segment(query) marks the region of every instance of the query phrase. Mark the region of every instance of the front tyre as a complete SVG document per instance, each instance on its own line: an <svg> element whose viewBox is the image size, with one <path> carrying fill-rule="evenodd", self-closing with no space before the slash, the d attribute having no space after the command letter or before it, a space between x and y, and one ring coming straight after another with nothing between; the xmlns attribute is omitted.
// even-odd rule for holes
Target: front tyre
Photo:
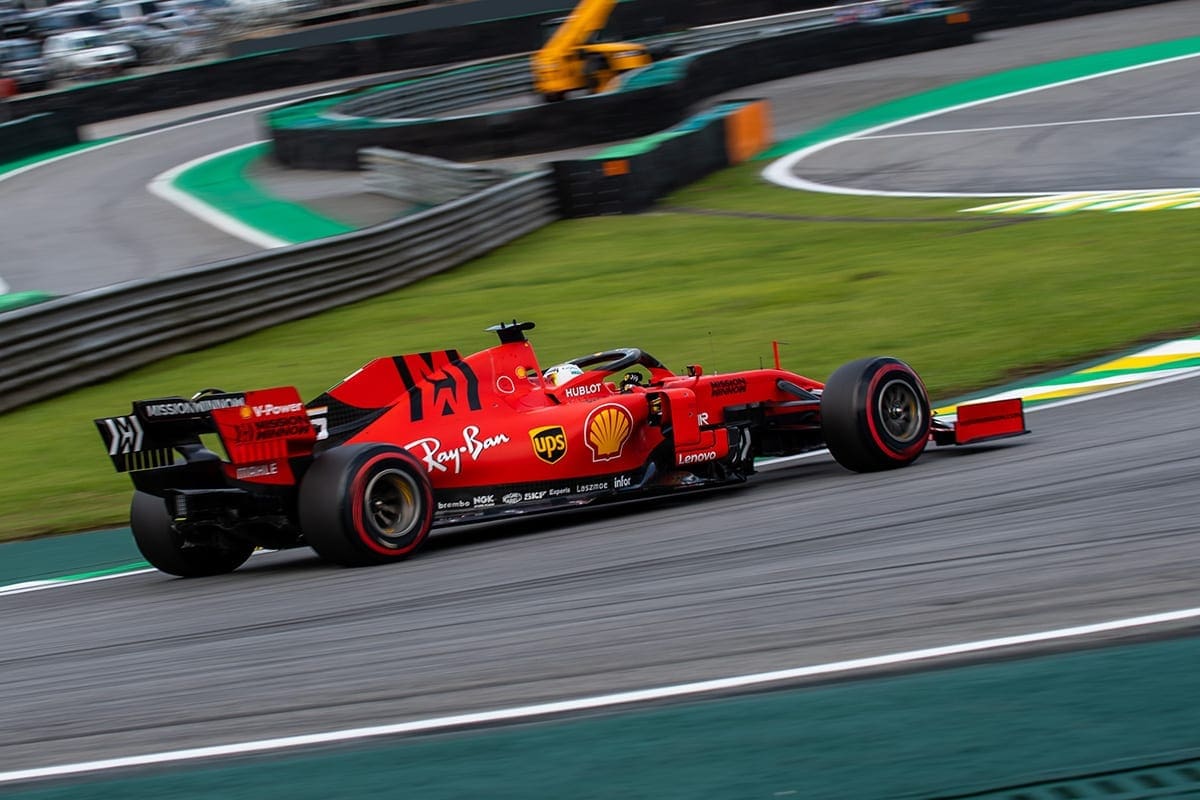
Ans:
<svg viewBox="0 0 1200 800"><path fill-rule="evenodd" d="M424 467L407 451L396 446L380 444L361 444L330 449L316 458L301 482L299 501L299 521L305 540L323 559L347 566L363 566L401 560L415 552L424 542L432 525L434 507L432 488Z"/></svg>
<svg viewBox="0 0 1200 800"><path fill-rule="evenodd" d="M131 529L138 549L150 564L162 572L182 577L204 577L232 572L244 563L254 551L254 544L215 534L210 543L189 543L176 529L164 499L138 490L133 496L130 518Z"/></svg>
<svg viewBox="0 0 1200 800"><path fill-rule="evenodd" d="M928 396L921 380L909 366L896 359L888 357L870 357L850 362L837 369L825 385L821 400L822 431L829 451L841 465L856 472L879 471L909 465L922 453L928 440L931 418Z"/></svg>

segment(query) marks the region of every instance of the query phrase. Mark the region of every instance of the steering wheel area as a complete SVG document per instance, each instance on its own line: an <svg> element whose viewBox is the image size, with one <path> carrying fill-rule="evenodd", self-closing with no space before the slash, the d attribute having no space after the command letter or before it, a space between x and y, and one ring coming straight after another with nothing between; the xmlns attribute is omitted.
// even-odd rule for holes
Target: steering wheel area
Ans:
<svg viewBox="0 0 1200 800"><path fill-rule="evenodd" d="M641 363L649 355L637 348L618 348L571 359L567 362L575 365L586 371L600 371L608 373L612 373ZM658 362L653 357L649 357L651 361Z"/></svg>
<svg viewBox="0 0 1200 800"><path fill-rule="evenodd" d="M655 357L638 348L615 348L572 359L568 363L572 363L586 371L602 371L608 373L614 373L635 366L641 366L650 371L652 376L658 377L658 373L671 374L668 368Z"/></svg>

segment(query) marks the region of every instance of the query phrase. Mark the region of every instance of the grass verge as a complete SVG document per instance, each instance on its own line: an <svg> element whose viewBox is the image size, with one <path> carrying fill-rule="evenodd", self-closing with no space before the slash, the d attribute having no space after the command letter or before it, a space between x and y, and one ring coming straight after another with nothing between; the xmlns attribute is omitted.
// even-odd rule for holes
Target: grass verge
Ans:
<svg viewBox="0 0 1200 800"><path fill-rule="evenodd" d="M818 195L785 190L761 182L755 165L724 171L677 194L651 214L563 221L458 269L397 292L153 365L120 378L0 416L8 457L0 465L0 539L125 524L130 482L112 471L90 419L127 411L130 399L189 393L206 385L237 389L294 384L311 397L374 356L443 347L473 351L493 344L482 328L503 319L533 319L539 327L532 335L543 365L599 349L629 345L643 347L676 369L696 361L715 372L769 364L771 339L781 340L785 367L822 379L844 361L873 352L901 356L921 372L936 400L1090 358L1158 337L1196 331L1200 271L1194 269L1197 211L1112 214L1094 212L1055 217L1002 217L960 213L970 200L883 199Z"/></svg>

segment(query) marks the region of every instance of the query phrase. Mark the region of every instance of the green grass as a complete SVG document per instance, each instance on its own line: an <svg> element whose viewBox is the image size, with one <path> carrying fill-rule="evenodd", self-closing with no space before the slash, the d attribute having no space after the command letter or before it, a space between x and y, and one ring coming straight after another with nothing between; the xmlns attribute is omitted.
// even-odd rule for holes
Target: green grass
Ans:
<svg viewBox="0 0 1200 800"><path fill-rule="evenodd" d="M131 399L191 393L205 386L241 389L294 383L310 398L374 356L443 347L474 351L494 343L483 327L512 317L537 321L532 337L543 365L610 346L642 346L676 369L697 361L713 372L769 364L772 339L782 340L783 366L822 379L841 363L864 354L885 353L905 358L924 375L935 400L1010 380L1020 375L1087 360L1149 339L1196 331L1200 270L1194 269L1200 212L1089 213L1037 219L960 214L971 201L879 199L804 194L765 185L748 165L718 174L676 195L656 212L638 216L593 218L558 223L468 265L401 291L147 367L115 380L0 416L8 457L0 465L0 539L125 524L130 482L112 471L90 419L128 411ZM674 206L732 213L673 212Z"/></svg>

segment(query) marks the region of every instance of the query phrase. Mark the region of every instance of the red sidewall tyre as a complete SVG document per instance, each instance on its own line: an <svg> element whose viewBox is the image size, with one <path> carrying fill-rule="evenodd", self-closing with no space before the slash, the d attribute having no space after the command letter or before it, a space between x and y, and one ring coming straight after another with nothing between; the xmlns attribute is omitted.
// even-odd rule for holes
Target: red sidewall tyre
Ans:
<svg viewBox="0 0 1200 800"><path fill-rule="evenodd" d="M871 357L848 363L836 370L825 386L821 399L822 429L827 446L836 460L849 469L860 472L878 471L908 465L919 457L928 442L931 416L927 392L918 375L907 365L897 359L886 357Z"/></svg>
<svg viewBox="0 0 1200 800"><path fill-rule="evenodd" d="M361 566L401 560L415 552L425 541L432 525L434 506L432 488L424 466L403 448L382 444L359 444L332 449L317 457L302 480L299 499L299 521L306 542L324 559L349 566Z"/></svg>

